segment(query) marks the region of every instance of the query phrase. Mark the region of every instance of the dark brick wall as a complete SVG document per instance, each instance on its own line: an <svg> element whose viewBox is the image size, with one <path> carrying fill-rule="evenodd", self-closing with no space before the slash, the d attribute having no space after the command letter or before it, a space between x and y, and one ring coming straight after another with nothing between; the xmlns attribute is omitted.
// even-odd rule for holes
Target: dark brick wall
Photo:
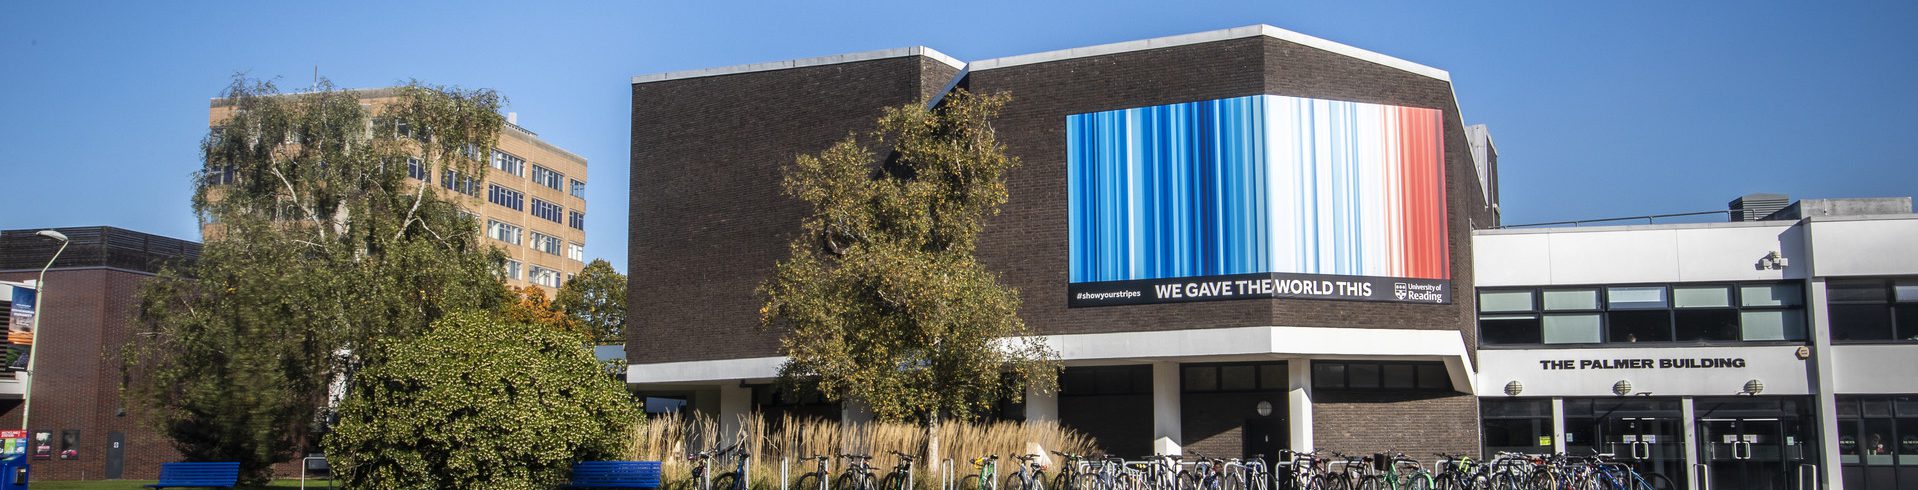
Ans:
<svg viewBox="0 0 1918 490"><path fill-rule="evenodd" d="M757 309L764 303L755 290L777 260L782 260L806 208L779 193L780 171L799 155L815 153L853 133L869 132L884 107L918 102L944 88L958 70L929 58L913 56L743 74L633 84L631 200L629 255L629 359L636 363L738 358L775 355L778 334L760 329Z"/></svg>
<svg viewBox="0 0 1918 490"><path fill-rule="evenodd" d="M126 439L123 479L155 479L160 463L181 460L168 441L150 428L142 418L142 409L120 397L120 349L129 341L133 316L137 308L136 290L148 275L104 268L54 270L47 274L49 298L42 311L37 367L40 374L33 383L32 430L51 431L55 436L54 452L60 452L58 439L63 430L80 430L79 459L33 461L34 480L103 479L108 432L122 432ZM0 426L19 427L21 412L19 405L10 405L0 417ZM0 271L0 280L19 281L36 278L37 271Z"/></svg>
<svg viewBox="0 0 1918 490"><path fill-rule="evenodd" d="M1430 460L1435 452L1478 454L1480 449L1477 399L1471 395L1452 392L1434 393L1369 393L1320 391L1314 393L1313 428L1315 449L1337 451L1349 454L1366 454L1391 450L1400 451L1415 459Z"/></svg>
<svg viewBox="0 0 1918 490"><path fill-rule="evenodd" d="M1150 454L1151 450L1153 420L1152 415L1151 396L1146 394L1130 395L1060 395L1058 408L1061 424L1094 438L1102 449L1112 455L1130 458Z"/></svg>
<svg viewBox="0 0 1918 490"><path fill-rule="evenodd" d="M1276 420L1283 428L1288 411L1287 393L1282 391L1199 393L1183 393L1181 406L1183 447L1187 454L1199 454L1210 457L1244 457L1243 428L1247 419L1268 418ZM1272 404L1272 414L1262 417L1255 410L1261 400ZM1264 454L1268 459L1276 455Z"/></svg>

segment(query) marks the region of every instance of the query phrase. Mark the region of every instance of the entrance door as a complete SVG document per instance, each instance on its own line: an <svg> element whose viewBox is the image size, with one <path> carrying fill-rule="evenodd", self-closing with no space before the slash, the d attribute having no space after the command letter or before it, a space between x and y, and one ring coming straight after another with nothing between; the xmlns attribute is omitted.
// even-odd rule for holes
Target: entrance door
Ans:
<svg viewBox="0 0 1918 490"><path fill-rule="evenodd" d="M1623 417L1609 420L1604 431L1607 438L1607 452L1615 455L1619 460L1631 463L1639 473L1663 475L1683 489L1685 471L1683 429L1681 417ZM1675 474L1679 478L1671 478Z"/></svg>
<svg viewBox="0 0 1918 490"><path fill-rule="evenodd" d="M1776 418L1700 418L1697 428L1702 459L1707 463L1706 477L1710 479L1712 488L1731 488L1761 490L1794 490L1800 487L1794 472L1804 463L1806 438L1799 436L1803 429L1796 420L1783 420Z"/></svg>
<svg viewBox="0 0 1918 490"><path fill-rule="evenodd" d="M125 444L124 433L115 431L108 434L108 444L106 449L105 474L106 479L122 479Z"/></svg>
<svg viewBox="0 0 1918 490"><path fill-rule="evenodd" d="M1270 464L1279 456L1280 451L1289 447L1288 427L1284 419L1277 417L1257 417L1246 419L1242 427L1243 457L1248 458L1259 456Z"/></svg>

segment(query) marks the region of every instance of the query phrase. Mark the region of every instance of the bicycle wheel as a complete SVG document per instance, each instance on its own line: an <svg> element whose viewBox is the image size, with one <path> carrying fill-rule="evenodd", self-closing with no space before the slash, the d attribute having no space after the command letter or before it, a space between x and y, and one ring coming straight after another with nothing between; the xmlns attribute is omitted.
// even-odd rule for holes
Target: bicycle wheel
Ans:
<svg viewBox="0 0 1918 490"><path fill-rule="evenodd" d="M793 482L789 490L829 490L821 487L821 481L820 476L816 473L805 473Z"/></svg>
<svg viewBox="0 0 1918 490"><path fill-rule="evenodd" d="M1429 474L1421 470L1409 476L1404 483L1403 488L1411 490L1434 490L1435 486L1435 482Z"/></svg>
<svg viewBox="0 0 1918 490"><path fill-rule="evenodd" d="M836 478L834 490L873 490L870 475L857 474L853 473L845 473Z"/></svg>
<svg viewBox="0 0 1918 490"><path fill-rule="evenodd" d="M983 482L980 476L976 475L967 475L961 478L957 484L954 490L989 490L988 485Z"/></svg>
<svg viewBox="0 0 1918 490"><path fill-rule="evenodd" d="M1653 473L1643 475L1643 482L1650 485L1649 490L1675 490L1679 487L1670 479L1660 474Z"/></svg>

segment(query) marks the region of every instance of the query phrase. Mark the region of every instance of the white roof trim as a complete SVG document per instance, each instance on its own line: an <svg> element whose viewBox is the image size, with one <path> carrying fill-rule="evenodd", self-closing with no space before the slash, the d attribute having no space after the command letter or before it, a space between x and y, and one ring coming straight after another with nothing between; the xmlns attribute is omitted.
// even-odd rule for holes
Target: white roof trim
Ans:
<svg viewBox="0 0 1918 490"><path fill-rule="evenodd" d="M679 71L633 76L632 84L754 72L767 71L913 56L925 56L961 70L966 65L957 59L928 47L920 46L896 48L782 61L737 65L721 67Z"/></svg>
<svg viewBox="0 0 1918 490"><path fill-rule="evenodd" d="M1275 38L1379 64L1443 81L1450 81L1448 72L1401 59L1304 34L1261 24L1235 28L1188 34L1012 56L972 62L968 65L974 72L1013 66L1178 46L1258 36Z"/></svg>

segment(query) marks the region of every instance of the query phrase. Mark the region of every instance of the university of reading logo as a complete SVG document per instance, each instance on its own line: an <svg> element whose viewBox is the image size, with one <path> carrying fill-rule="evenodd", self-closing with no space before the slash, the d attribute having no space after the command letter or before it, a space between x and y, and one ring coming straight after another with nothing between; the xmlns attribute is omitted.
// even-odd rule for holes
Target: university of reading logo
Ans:
<svg viewBox="0 0 1918 490"><path fill-rule="evenodd" d="M1395 295L1397 300L1405 300L1407 296L1407 287L1406 283L1400 282L1395 284Z"/></svg>

